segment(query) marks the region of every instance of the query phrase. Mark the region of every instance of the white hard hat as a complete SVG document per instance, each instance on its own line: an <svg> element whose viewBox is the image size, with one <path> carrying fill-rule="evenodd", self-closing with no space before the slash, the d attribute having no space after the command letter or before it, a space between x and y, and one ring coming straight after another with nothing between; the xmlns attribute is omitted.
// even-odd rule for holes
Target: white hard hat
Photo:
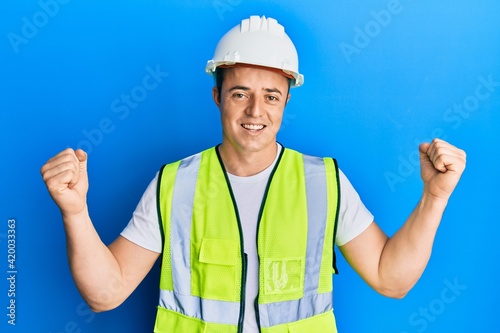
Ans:
<svg viewBox="0 0 500 333"><path fill-rule="evenodd" d="M217 46L212 60L209 60L206 66L206 72L211 75L215 75L216 68L223 65L228 66L240 63L245 64L267 67L282 70L285 75L292 78L291 87L298 87L302 85L304 81L304 76L298 72L298 57L296 49L293 43L286 33L283 26L278 23L276 19L256 16L252 16L248 19L242 20L240 24L236 26L229 31L222 37Z"/></svg>

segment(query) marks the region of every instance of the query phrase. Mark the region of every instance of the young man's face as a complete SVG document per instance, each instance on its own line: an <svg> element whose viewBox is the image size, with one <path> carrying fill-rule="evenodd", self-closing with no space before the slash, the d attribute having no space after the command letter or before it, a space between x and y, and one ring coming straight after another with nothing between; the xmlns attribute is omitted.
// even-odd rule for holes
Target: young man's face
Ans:
<svg viewBox="0 0 500 333"><path fill-rule="evenodd" d="M223 133L223 145L230 145L232 149L242 152L256 152L267 149L275 149L276 135L280 127L285 106L289 98L288 89L288 79L281 74L260 68L246 67L237 67L226 69L219 100L217 88L213 88L213 97L220 110Z"/></svg>

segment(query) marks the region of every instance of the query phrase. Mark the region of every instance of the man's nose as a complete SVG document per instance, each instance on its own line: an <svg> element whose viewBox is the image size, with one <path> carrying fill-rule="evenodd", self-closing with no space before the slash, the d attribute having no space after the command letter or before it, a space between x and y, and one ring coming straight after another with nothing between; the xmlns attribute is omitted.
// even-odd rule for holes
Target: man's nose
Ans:
<svg viewBox="0 0 500 333"><path fill-rule="evenodd" d="M246 114L249 116L254 117L258 117L262 116L264 108L263 103L263 102L258 99L254 97L252 97L248 106L246 110Z"/></svg>

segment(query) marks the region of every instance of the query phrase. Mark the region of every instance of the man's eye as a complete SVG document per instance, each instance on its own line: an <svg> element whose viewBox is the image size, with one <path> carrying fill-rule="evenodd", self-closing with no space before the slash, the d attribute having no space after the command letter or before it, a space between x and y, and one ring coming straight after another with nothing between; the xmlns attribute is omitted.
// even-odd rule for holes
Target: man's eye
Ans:
<svg viewBox="0 0 500 333"><path fill-rule="evenodd" d="M245 95L241 93L236 93L232 95L234 96L233 97L240 99L245 97Z"/></svg>
<svg viewBox="0 0 500 333"><path fill-rule="evenodd" d="M268 99L271 101L278 101L278 98L275 96L268 96Z"/></svg>

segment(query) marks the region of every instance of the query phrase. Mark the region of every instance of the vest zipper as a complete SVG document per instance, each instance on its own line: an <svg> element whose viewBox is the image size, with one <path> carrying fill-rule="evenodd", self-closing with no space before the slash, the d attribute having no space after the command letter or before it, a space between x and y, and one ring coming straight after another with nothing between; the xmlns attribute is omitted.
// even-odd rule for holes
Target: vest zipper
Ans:
<svg viewBox="0 0 500 333"><path fill-rule="evenodd" d="M238 326L238 333L242 333L243 331L244 322L245 306L246 300L245 302L246 287L247 269L248 261L247 254L243 252L244 256L242 258L242 286L240 292L240 314Z"/></svg>
<svg viewBox="0 0 500 333"><path fill-rule="evenodd" d="M258 331L261 332L260 317L260 315L258 303L259 293L258 293L256 298L254 302L254 306L256 315L256 319L258 328Z"/></svg>

